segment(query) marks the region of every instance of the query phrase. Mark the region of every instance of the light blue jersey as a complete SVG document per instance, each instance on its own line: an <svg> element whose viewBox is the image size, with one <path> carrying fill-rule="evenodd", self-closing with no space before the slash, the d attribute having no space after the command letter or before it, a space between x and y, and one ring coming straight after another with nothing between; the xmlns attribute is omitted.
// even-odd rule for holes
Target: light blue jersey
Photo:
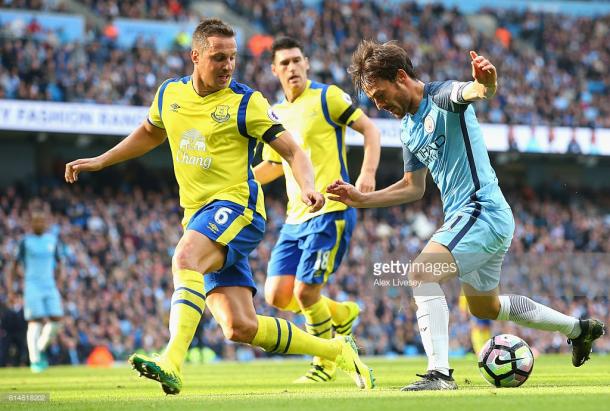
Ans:
<svg viewBox="0 0 610 411"><path fill-rule="evenodd" d="M22 241L19 248L19 254L18 258L24 267L25 274L24 277L26 287L33 287L41 289L56 288L55 275L55 270L57 262L59 259L59 240L57 236L49 232L47 232L41 235L27 234Z"/></svg>
<svg viewBox="0 0 610 411"><path fill-rule="evenodd" d="M19 247L18 258L24 268L24 312L26 320L48 317L58 317L63 315L63 310L55 279L55 270L60 257L60 244L58 236L49 231L41 235L27 234L22 241Z"/></svg>
<svg viewBox="0 0 610 411"><path fill-rule="evenodd" d="M450 219L454 213L463 208L466 204L476 202L489 209L505 209L510 208L499 187L497 178L491 165L480 127L473 108L467 103L457 103L457 97L467 83L453 81L427 83L424 88L424 94L418 110L415 114L405 116L401 123L401 138L403 145L405 172L427 167L440 191L446 220ZM452 99L452 92L456 98Z"/></svg>
<svg viewBox="0 0 610 411"><path fill-rule="evenodd" d="M423 98L416 113L404 117L401 123L401 138L403 146L404 170L408 172L427 167L440 191L446 223L434 234L431 240L446 246L458 264L460 279L485 292L498 286L501 263L510 245L514 229L514 222L510 208L501 191L494 171L491 165L481 130L473 108L462 97L462 90L468 83L452 81L425 83Z"/></svg>

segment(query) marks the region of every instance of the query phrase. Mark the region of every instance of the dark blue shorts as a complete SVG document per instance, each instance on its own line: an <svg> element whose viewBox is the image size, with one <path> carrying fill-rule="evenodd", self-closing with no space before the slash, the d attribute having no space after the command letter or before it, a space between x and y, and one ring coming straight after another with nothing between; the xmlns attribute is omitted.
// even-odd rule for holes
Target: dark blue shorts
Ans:
<svg viewBox="0 0 610 411"><path fill-rule="evenodd" d="M268 267L268 276L289 275L295 275L297 280L307 284L322 284L326 282L329 276L337 270L341 261L347 250L356 221L356 211L350 208L344 211L331 212L313 218L301 224L286 224L282 227L279 238L272 252Z"/></svg>
<svg viewBox="0 0 610 411"><path fill-rule="evenodd" d="M245 207L229 201L215 201L199 209L189 221L186 230L194 230L204 235L214 241L226 247L226 258L223 267L218 271L206 274L204 278L204 289L206 294L218 287L235 286L250 287L255 295L256 289L248 259L249 254L255 249L263 237L265 226L265 220L261 215Z"/></svg>

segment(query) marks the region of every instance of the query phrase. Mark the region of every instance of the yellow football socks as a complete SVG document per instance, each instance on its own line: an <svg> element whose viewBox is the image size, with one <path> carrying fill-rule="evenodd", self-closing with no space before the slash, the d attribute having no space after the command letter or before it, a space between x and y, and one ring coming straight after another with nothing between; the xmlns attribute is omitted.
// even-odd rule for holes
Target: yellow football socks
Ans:
<svg viewBox="0 0 610 411"><path fill-rule="evenodd" d="M489 326L480 326L471 326L471 340L473 348L474 353L478 354L483 347L486 342L491 338L491 330Z"/></svg>
<svg viewBox="0 0 610 411"><path fill-rule="evenodd" d="M174 275L174 292L172 296L172 302L169 325L170 333L170 340L163 354L164 357L168 360L179 370L180 369L199 323L205 307L204 284L204 278L202 274L191 270L182 269L177 271Z"/></svg>
<svg viewBox="0 0 610 411"><path fill-rule="evenodd" d="M301 308L296 299L293 295L291 300L287 306L282 308L282 310L287 311L293 312L293 313L297 314L301 313Z"/></svg>
<svg viewBox="0 0 610 411"><path fill-rule="evenodd" d="M327 339L332 338L332 328L330 311L326 301L320 298L317 302L308 307L304 307L302 311L306 321L306 328L308 332L314 336Z"/></svg>
<svg viewBox="0 0 610 411"><path fill-rule="evenodd" d="M320 301L324 301L328 307L330 314L332 318L332 324L343 324L349 318L350 312L348 307L343 303L338 302L327 297L322 295Z"/></svg>
<svg viewBox="0 0 610 411"><path fill-rule="evenodd" d="M259 347L268 352L287 354L295 354L316 356L333 361L341 351L341 343L335 340L330 340L312 336L295 325L283 319L257 315L258 323L258 330L251 344Z"/></svg>

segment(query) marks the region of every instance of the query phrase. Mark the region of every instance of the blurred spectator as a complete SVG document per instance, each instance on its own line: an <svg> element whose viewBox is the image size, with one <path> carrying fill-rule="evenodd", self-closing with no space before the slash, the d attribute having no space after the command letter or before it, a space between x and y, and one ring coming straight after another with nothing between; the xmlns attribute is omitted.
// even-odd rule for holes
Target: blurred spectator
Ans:
<svg viewBox="0 0 610 411"><path fill-rule="evenodd" d="M11 293L9 293L5 301L0 303L0 367L9 366L18 366L24 364L28 356L26 341L26 337L27 323L24 318L23 303L22 297Z"/></svg>

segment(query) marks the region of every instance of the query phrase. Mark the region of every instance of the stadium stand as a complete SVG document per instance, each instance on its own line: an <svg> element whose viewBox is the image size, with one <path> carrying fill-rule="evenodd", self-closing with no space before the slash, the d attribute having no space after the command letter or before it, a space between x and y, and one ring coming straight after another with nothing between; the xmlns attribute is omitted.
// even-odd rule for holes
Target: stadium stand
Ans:
<svg viewBox="0 0 610 411"><path fill-rule="evenodd" d="M479 119L484 122L564 126L610 127L610 109L603 102L610 88L610 79L602 75L610 58L610 47L606 41L610 15L595 18L523 11L482 10L476 17L437 5L422 6L408 2L382 7L373 2L323 2L323 8L309 7L298 1L225 1L232 10L239 12L270 35L288 34L302 39L310 58L312 79L337 84L347 90L352 90L346 71L350 56L360 38L373 38L383 42L395 38L410 51L424 81L430 78L469 79L468 50L477 48L497 65L501 77L497 99L476 106ZM125 49L118 48L116 38L89 26L83 42L59 43L60 34L33 32L37 26L24 22L20 25L4 24L0 29L0 47L3 51L0 67L0 98L146 105L151 101L157 85L165 78L179 76L190 71L190 60L184 44L176 44L172 50L162 51L141 40ZM102 15L144 18L188 18L188 2L121 2L85 1ZM237 78L261 90L271 102L280 98L279 85L268 70L269 54L262 53L253 45L242 49ZM372 117L384 116L362 97L361 102ZM487 24L472 25L474 18ZM15 2L13 6L28 5L24 2ZM488 27L485 31L477 30L482 26ZM560 26L571 30L557 30Z"/></svg>

